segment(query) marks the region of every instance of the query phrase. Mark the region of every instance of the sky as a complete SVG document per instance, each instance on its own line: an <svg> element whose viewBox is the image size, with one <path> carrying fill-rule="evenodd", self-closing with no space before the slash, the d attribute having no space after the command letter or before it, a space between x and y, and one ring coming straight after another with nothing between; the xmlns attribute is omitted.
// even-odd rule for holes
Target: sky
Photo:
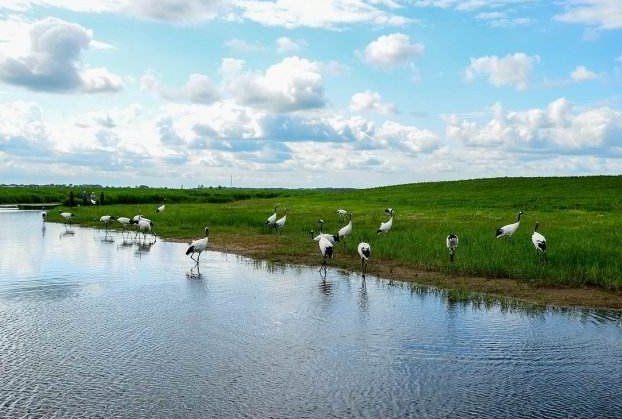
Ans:
<svg viewBox="0 0 622 419"><path fill-rule="evenodd" d="M0 184L98 184L108 186L198 187L209 186L309 188L323 187L370 187L419 182L514 176L572 176L622 174L622 0L60 0L3 0L0 4Z"/></svg>

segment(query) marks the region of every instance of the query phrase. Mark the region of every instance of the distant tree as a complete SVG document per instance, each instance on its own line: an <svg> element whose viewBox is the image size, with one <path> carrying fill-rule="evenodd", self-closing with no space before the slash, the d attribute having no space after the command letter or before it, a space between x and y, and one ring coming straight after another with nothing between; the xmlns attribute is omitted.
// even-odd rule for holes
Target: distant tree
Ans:
<svg viewBox="0 0 622 419"><path fill-rule="evenodd" d="M70 207L74 207L75 205L75 199L73 191L70 191L69 194L69 199L68 204Z"/></svg>
<svg viewBox="0 0 622 419"><path fill-rule="evenodd" d="M104 193L103 190L100 194L99 205L104 205Z"/></svg>

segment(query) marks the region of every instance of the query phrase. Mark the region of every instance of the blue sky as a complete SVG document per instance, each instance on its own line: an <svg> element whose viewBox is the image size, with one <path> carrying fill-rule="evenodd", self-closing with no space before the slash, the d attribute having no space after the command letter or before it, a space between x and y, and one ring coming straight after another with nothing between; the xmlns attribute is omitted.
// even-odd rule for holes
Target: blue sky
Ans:
<svg viewBox="0 0 622 419"><path fill-rule="evenodd" d="M4 0L0 6L0 183L139 185L183 187L202 185L252 187L366 187L414 182L508 176L560 176L622 173L622 0L225 0L99 0Z"/></svg>

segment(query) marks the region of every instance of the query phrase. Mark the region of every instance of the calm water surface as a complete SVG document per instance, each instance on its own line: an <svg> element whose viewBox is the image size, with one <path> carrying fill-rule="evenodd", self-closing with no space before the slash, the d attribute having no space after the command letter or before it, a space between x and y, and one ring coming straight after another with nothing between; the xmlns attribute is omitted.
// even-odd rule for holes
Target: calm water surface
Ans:
<svg viewBox="0 0 622 419"><path fill-rule="evenodd" d="M619 312L527 310L448 303L444 294L369 276L364 283L360 277L329 270L323 281L315 268L274 266L216 252L202 254L200 280L186 277L193 263L184 254L186 245L157 241L153 246L140 246L116 233L107 237L103 231L73 227L70 235L61 224L42 224L39 212L0 211L0 417L205 418L349 418L460 417L517 418L622 418L622 320Z"/></svg>

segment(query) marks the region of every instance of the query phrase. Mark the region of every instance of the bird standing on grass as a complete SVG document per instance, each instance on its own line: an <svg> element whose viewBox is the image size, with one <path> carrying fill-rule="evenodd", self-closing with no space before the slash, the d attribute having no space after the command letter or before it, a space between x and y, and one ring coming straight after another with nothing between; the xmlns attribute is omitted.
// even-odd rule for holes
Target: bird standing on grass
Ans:
<svg viewBox="0 0 622 419"><path fill-rule="evenodd" d="M156 210L156 213L160 213L165 211L166 206L163 202L163 204L159 206Z"/></svg>
<svg viewBox="0 0 622 419"><path fill-rule="evenodd" d="M520 224L520 219L523 212L522 210L518 212L518 213L516 222L504 226L497 229L496 232L496 238L500 238L505 236L510 237L515 233L518 228Z"/></svg>
<svg viewBox="0 0 622 419"><path fill-rule="evenodd" d="M266 226L271 228L275 228L275 224L277 219L277 206L275 206L274 211L266 220L265 222Z"/></svg>
<svg viewBox="0 0 622 419"><path fill-rule="evenodd" d="M455 253L458 246L459 241L458 237L455 233L451 233L447 236L446 241L446 246L449 252L449 257L451 262L455 261L454 260Z"/></svg>
<svg viewBox="0 0 622 419"><path fill-rule="evenodd" d="M275 222L275 229L280 232L284 226L286 222L287 216L287 209L285 209L285 212L283 216L277 220Z"/></svg>
<svg viewBox="0 0 622 419"><path fill-rule="evenodd" d="M186 251L186 255L190 255L190 258L195 261L197 266L199 264L200 254L207 249L209 237L209 228L205 226L204 232L205 230L205 237L192 241ZM197 255L196 260L194 257L195 253Z"/></svg>
<svg viewBox="0 0 622 419"><path fill-rule="evenodd" d="M369 244L365 242L360 242L357 247L357 251L361 260L361 263L362 277L365 278L367 265L369 259L371 255L371 248Z"/></svg>
<svg viewBox="0 0 622 419"><path fill-rule="evenodd" d="M324 220L319 218L318 223L320 226L320 231L318 235L314 236L313 235L314 233L312 229L311 231L312 239L315 241L319 241L322 237L326 239L332 243L333 245L339 239L337 235L334 235L329 233L325 233L323 232L323 228Z"/></svg>
<svg viewBox="0 0 622 419"><path fill-rule="evenodd" d="M337 209L336 212L338 215L339 219L345 219L347 217L348 213L348 211L344 209Z"/></svg>
<svg viewBox="0 0 622 419"><path fill-rule="evenodd" d="M385 213L389 214L390 216L389 220L386 221L381 223L377 231L377 235L378 234L388 233L392 227L393 221L393 214L394 210L391 208L387 208L386 210L385 208Z"/></svg>
<svg viewBox="0 0 622 419"><path fill-rule="evenodd" d="M531 240L538 254L542 255L546 261L546 253L547 247L545 238L542 234L538 232L539 222L535 223L534 231L531 236Z"/></svg>
<svg viewBox="0 0 622 419"><path fill-rule="evenodd" d="M339 230L337 236L339 240L343 240L344 242L344 249L345 247L345 238L352 233L352 214L350 211L348 214L349 218L349 222Z"/></svg>

